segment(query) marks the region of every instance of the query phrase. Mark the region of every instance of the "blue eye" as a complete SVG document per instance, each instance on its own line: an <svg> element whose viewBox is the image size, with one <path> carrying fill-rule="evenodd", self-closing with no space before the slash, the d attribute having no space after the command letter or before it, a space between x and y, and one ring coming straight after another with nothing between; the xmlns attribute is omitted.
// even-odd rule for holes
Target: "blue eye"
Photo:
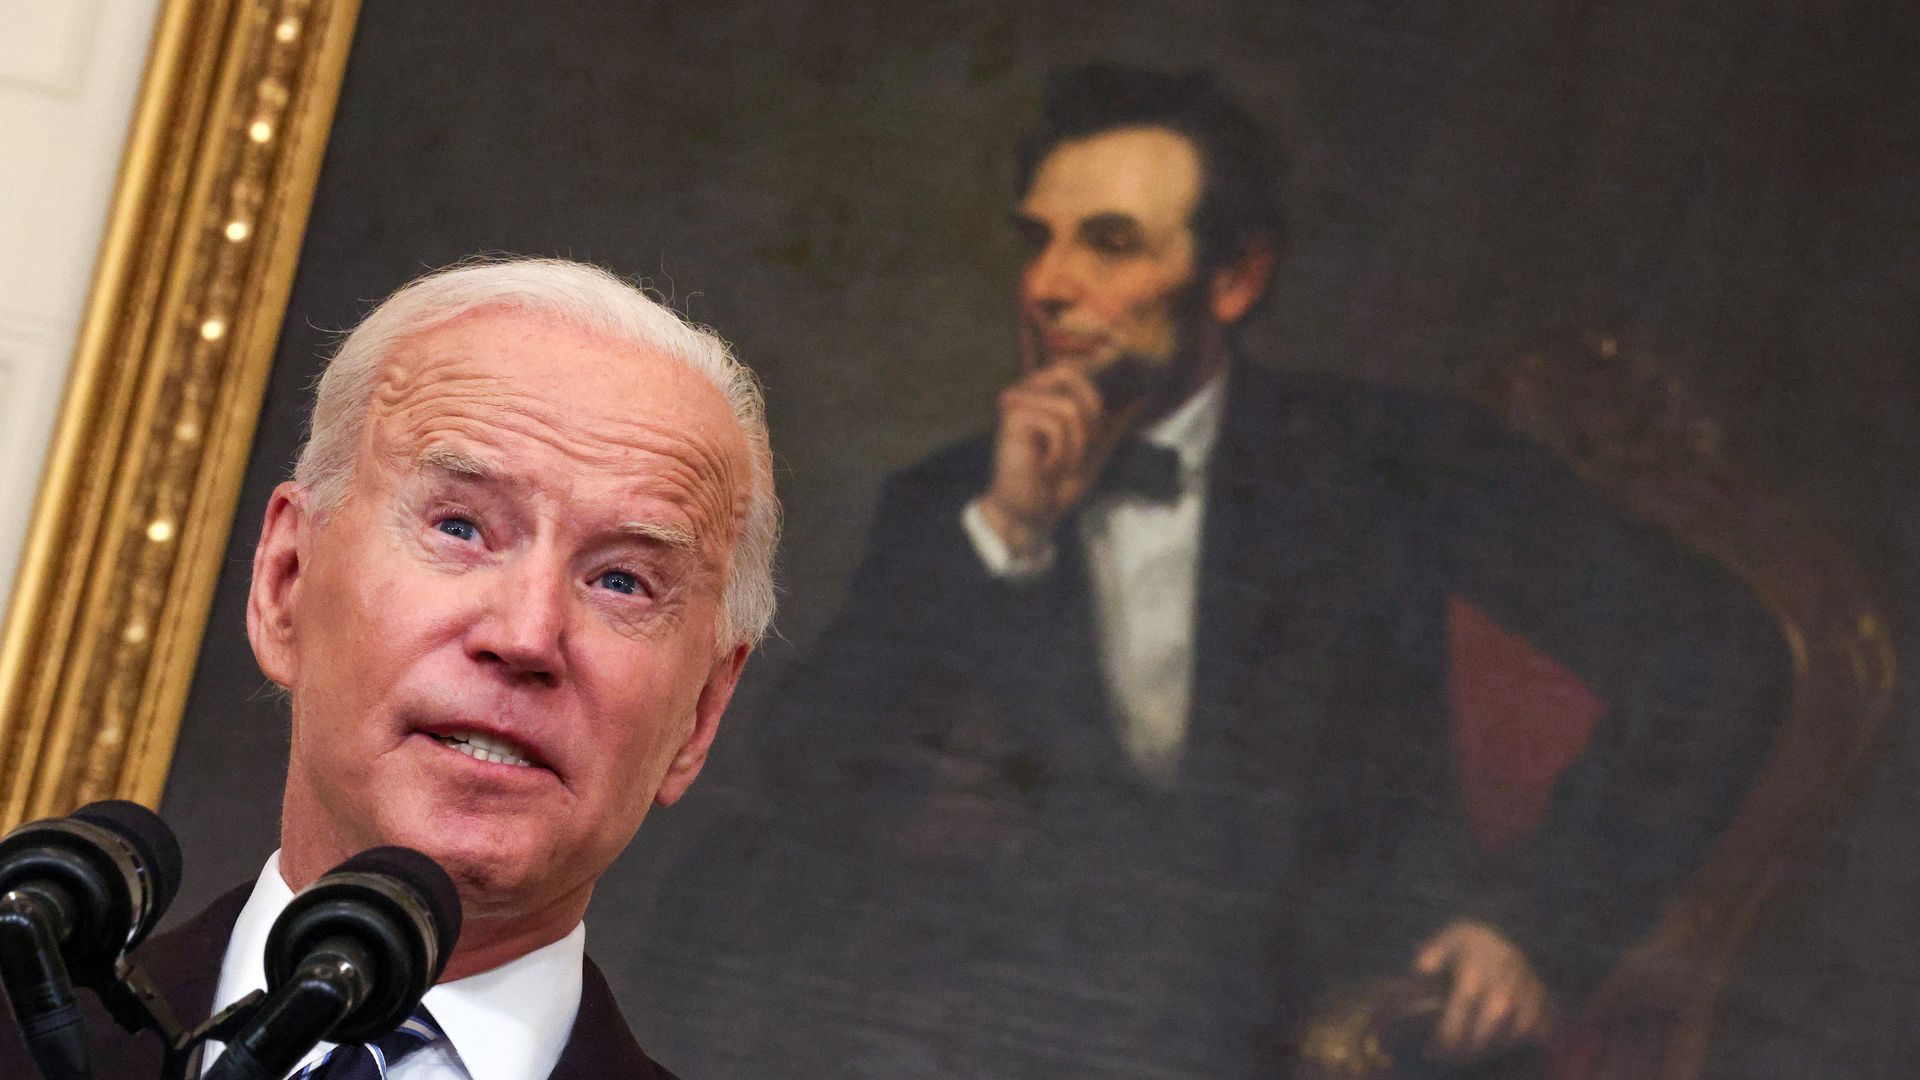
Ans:
<svg viewBox="0 0 1920 1080"><path fill-rule="evenodd" d="M457 517L449 517L438 522L435 527L441 532L461 540L470 541L478 539L478 526L468 519Z"/></svg>
<svg viewBox="0 0 1920 1080"><path fill-rule="evenodd" d="M640 584L635 576L625 571L616 570L603 573L598 580L599 584L612 591L628 595L637 594L640 590Z"/></svg>

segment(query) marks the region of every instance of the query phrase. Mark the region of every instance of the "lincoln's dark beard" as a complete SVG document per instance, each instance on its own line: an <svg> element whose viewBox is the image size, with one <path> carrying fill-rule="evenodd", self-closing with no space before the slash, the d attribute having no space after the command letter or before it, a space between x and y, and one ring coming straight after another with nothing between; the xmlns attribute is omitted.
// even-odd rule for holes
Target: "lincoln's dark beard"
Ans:
<svg viewBox="0 0 1920 1080"><path fill-rule="evenodd" d="M1158 361L1125 352L1091 376L1109 414L1143 401L1149 401L1139 420L1147 424L1179 408L1218 368L1210 362L1213 350L1225 347L1211 318L1201 274L1194 279L1171 299L1176 328L1175 352L1168 359Z"/></svg>

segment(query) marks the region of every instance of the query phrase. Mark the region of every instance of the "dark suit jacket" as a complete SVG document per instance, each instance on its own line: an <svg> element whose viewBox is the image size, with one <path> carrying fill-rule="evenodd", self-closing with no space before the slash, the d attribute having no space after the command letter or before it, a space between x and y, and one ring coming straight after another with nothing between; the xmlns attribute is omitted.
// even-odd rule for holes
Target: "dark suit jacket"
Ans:
<svg viewBox="0 0 1920 1080"><path fill-rule="evenodd" d="M229 892L186 923L141 945L134 959L152 976L164 997L187 1023L196 1024L210 1016L220 967L232 929L250 893L250 885ZM580 1009L560 1059L551 1075L554 1080L590 1080L597 1077L631 1077L643 1080L673 1080L672 1074L648 1058L634 1039L605 980L595 964L586 959ZM91 1007L87 1015L95 1080L154 1080L161 1075L162 1051L158 1038L146 1034L129 1036L99 1007ZM0 1027L0 1077L28 1080L36 1075L11 1013Z"/></svg>
<svg viewBox="0 0 1920 1080"><path fill-rule="evenodd" d="M1173 791L1139 781L1115 737L1096 657L1088 584L1072 522L1062 528L1056 565L1042 580L1014 588L987 575L958 524L962 507L986 487L992 444L985 436L950 448L888 480L843 612L779 693L764 724L763 762L777 817L796 836L750 884L763 898L727 941L744 965L779 966L753 950L790 958L810 1045L845 1027L877 1033L820 1055L840 1073L926 1075L974 1070L1002 1075L1239 1075L1273 1062L1305 1003L1337 977L1405 969L1415 943L1454 916L1496 924L1567 997L1579 996L1641 931L1726 822L1779 717L1786 664L1774 624L1744 587L1593 495L1556 459L1457 403L1243 367L1233 372L1204 514L1189 743ZM1463 599L1576 675L1608 706L1584 753L1559 776L1550 810L1528 841L1493 859L1468 835L1450 742L1447 605ZM914 1065L913 1046L939 1059L933 1066Z"/></svg>

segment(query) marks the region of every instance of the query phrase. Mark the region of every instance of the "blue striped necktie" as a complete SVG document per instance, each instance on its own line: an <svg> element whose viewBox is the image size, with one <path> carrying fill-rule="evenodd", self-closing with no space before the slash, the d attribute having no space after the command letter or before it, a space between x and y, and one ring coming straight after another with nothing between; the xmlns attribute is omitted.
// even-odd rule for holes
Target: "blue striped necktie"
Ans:
<svg viewBox="0 0 1920 1080"><path fill-rule="evenodd" d="M423 1005L394 1030L367 1043L337 1046L325 1056L295 1075L293 1080L386 1080L389 1070L410 1054L442 1037L442 1033Z"/></svg>

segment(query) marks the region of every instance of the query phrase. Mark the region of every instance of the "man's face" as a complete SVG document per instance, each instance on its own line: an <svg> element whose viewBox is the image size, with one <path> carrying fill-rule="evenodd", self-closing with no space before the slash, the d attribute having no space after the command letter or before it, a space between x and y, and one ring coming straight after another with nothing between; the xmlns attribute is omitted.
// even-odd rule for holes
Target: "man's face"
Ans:
<svg viewBox="0 0 1920 1080"><path fill-rule="evenodd" d="M315 520L302 489L283 484L262 541L248 626L264 670L291 691L294 713L282 866L296 882L365 847L396 842L430 853L454 874L469 908L504 914L584 904L593 882L629 841L651 803L676 800L697 773L747 651L716 649L723 577L749 484L748 448L719 391L680 363L527 314L485 309L416 336L388 360L373 399L348 496L327 518Z"/></svg>
<svg viewBox="0 0 1920 1080"><path fill-rule="evenodd" d="M1187 138L1158 126L1117 129L1061 143L1043 160L1013 218L1031 252L1020 281L1023 357L1027 370L1058 363L1071 364L1093 375L1126 356L1165 369L1193 347L1192 330L1200 305L1196 284L1196 244L1189 222L1201 193L1202 171L1198 153Z"/></svg>

